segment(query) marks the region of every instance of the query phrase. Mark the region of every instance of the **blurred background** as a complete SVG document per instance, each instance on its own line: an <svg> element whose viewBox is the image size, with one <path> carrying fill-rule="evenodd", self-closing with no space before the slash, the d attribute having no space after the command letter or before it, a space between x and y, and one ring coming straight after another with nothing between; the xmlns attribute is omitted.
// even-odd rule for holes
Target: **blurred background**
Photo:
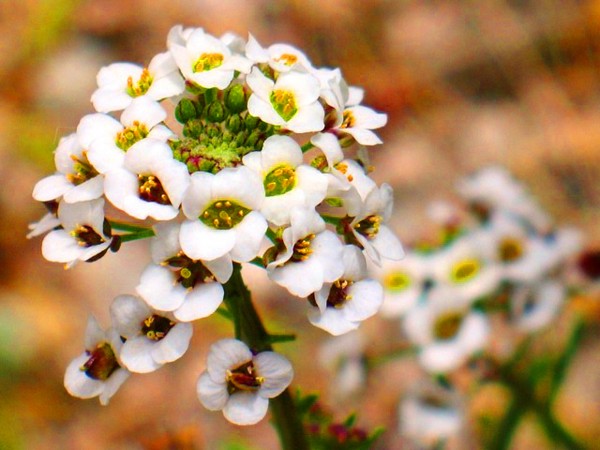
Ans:
<svg viewBox="0 0 600 450"><path fill-rule="evenodd" d="M145 242L132 243L92 265L80 264L68 271L41 258L40 239L25 240L28 223L38 220L46 211L30 197L34 183L54 171L53 152L60 137L74 131L81 116L93 112L89 99L100 67L122 60L146 65L154 54L165 51L167 31L175 24L200 27L217 36L231 30L246 38L250 31L263 46L285 41L303 50L316 66L340 67L348 83L366 88L365 104L388 114L388 126L378 131L385 144L371 149L375 180L390 182L395 188L395 227L403 241L409 242L422 231L426 205L433 199L452 199L455 182L469 172L491 163L503 164L527 185L556 222L582 228L588 248L600 248L600 0L494 0L478 1L344 0L193 0L1 0L0 7L0 260L0 449L277 449L277 438L267 419L257 426L242 429L229 424L220 413L206 412L195 397L195 385L211 342L231 335L231 326L219 316L197 322L190 350L182 359L151 374L130 377L106 408L94 400L75 400L64 391L62 379L68 362L82 351L85 324L89 313L108 326L108 305L117 294L133 292L148 257ZM308 392L321 391L330 407L342 415L357 410L363 427L386 426L379 448L396 449L404 445L397 433L397 404L404 389L423 373L413 360L394 361L378 366L361 392L339 400L330 390L331 373L314 361L314 348L330 337L307 323L304 304L267 282L262 274L253 270L251 285L258 307L272 331L297 333L298 342L278 346L292 361L297 373L294 383ZM591 297L570 306L546 339L548 345L558 344L574 307L584 312L593 332L587 333L559 397L557 415L573 433L592 448L600 438L600 344L598 298ZM503 414L503 395L492 388L475 393L466 428L452 448L472 449L486 431L480 419L482 410L493 420ZM378 338L385 329L389 336L401 336L397 324L375 317L363 325L372 353L384 352L389 343ZM515 435L514 449L556 448L537 431L535 422L526 419Z"/></svg>

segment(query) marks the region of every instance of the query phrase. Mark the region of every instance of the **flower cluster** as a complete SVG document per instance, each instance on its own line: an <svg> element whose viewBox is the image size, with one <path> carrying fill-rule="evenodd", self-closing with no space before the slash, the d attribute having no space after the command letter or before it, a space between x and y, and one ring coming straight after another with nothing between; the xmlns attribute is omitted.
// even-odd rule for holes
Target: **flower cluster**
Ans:
<svg viewBox="0 0 600 450"><path fill-rule="evenodd" d="M457 189L467 205L466 211L447 203L433 204L430 213L440 229L439 235L429 241L415 243L402 261L384 265L379 272L385 289L385 300L381 311L384 316L401 318L404 334L419 350L419 361L428 372L442 374L458 368L470 357L486 347L490 332L489 313L500 310L506 313L509 325L522 332L534 332L549 324L558 312L567 294L565 285L561 278L565 262L580 250L580 233L574 229L556 227L521 183L500 167L489 167L461 180Z"/></svg>
<svg viewBox="0 0 600 450"><path fill-rule="evenodd" d="M243 262L264 267L270 279L296 296L306 299L308 321L336 336L357 328L361 322L375 314L383 302L383 287L367 273L367 259L377 264L402 258L403 248L386 223L392 214L392 189L386 184L379 186L368 176L369 169L349 156L348 149L382 143L373 130L384 126L388 117L362 105L363 90L347 85L339 69L315 67L301 51L285 43L262 47L252 35L247 41L230 33L218 38L201 29L174 26L168 34L166 52L156 55L145 68L131 63L116 63L102 68L97 75L98 88L90 98L96 112L82 117L75 133L62 138L55 152L56 173L37 182L32 196L49 207L49 213L31 227L30 237L46 233L41 247L45 258L71 267L79 261L93 261L135 239L150 238L152 260L140 276L135 295L119 295L110 306L112 325L104 334L93 320L86 335L86 352L69 367L65 380L69 392L82 398L98 395L105 404L129 372L148 373L183 356L193 333L192 321L210 316L221 307L233 274ZM265 415L269 398L279 395L291 381L292 370L287 359L270 351L257 351L239 340L225 340L214 345L198 384L198 396L207 409L222 409L227 419L239 424L255 423Z"/></svg>

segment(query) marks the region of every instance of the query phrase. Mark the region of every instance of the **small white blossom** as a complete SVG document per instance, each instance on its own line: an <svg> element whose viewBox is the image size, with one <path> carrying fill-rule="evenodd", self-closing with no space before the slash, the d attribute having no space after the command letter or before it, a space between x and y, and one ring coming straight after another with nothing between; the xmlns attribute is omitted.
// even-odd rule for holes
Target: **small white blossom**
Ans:
<svg viewBox="0 0 600 450"><path fill-rule="evenodd" d="M260 152L252 152L244 156L243 161L244 165L259 175L263 182L266 196L260 211L268 221L278 226L289 223L291 210L296 207L303 207L314 208L324 199L328 185L326 176L314 168L303 163L303 154L299 145L291 137L275 135L266 139Z"/></svg>
<svg viewBox="0 0 600 450"><path fill-rule="evenodd" d="M293 377L293 369L288 360L275 352L269 351L253 354L246 344L236 339L223 339L212 345L208 356L206 369L199 378L197 384L197 392L200 402L208 409L212 411L222 410L226 419L237 425L253 425L263 419L268 409L268 399L276 397L287 388Z"/></svg>
<svg viewBox="0 0 600 450"><path fill-rule="evenodd" d="M33 198L38 201L44 202L63 198L65 202L72 203L97 199L103 195L103 179L87 159L87 153L80 144L76 133L74 133L68 136L61 138L54 157L57 173L44 178L34 185Z"/></svg>
<svg viewBox="0 0 600 450"><path fill-rule="evenodd" d="M380 267L374 266L373 270L377 277L382 283L384 291L384 300L380 310L381 315L385 317L392 318L401 317L417 304L420 299L425 295L425 283L429 274L427 267L429 262L428 258L410 250L400 261L384 261Z"/></svg>
<svg viewBox="0 0 600 450"><path fill-rule="evenodd" d="M122 167L125 159L125 154L147 139L165 141L174 134L165 126L160 123L166 119L167 114L160 104L146 97L141 97L134 99L121 115L120 122L110 116L98 113L85 116L81 120L77 130L78 136L83 146L88 149L87 156L90 162L97 171L103 174L109 171Z"/></svg>
<svg viewBox="0 0 600 450"><path fill-rule="evenodd" d="M319 131L323 129L324 111L322 106L319 102L320 87L319 82L314 76L306 73L292 72L281 73L275 82L264 75L255 66L245 80L253 91L248 100L248 110L251 115L258 117L266 123L281 126L291 131L299 133Z"/></svg>
<svg viewBox="0 0 600 450"><path fill-rule="evenodd" d="M515 326L522 331L531 333L539 330L547 326L556 318L567 295L565 286L558 281L548 279L540 282L532 286L523 286L517 289L511 296L511 313Z"/></svg>
<svg viewBox="0 0 600 450"><path fill-rule="evenodd" d="M361 211L352 221L350 225L352 232L357 240L364 248L367 254L375 264L380 264L382 259L398 260L402 258L404 254L402 246L398 238L390 228L386 224L391 217L393 206L393 190L388 184L384 183L378 188L373 189L366 197Z"/></svg>
<svg viewBox="0 0 600 450"><path fill-rule="evenodd" d="M336 336L357 329L362 321L376 314L383 301L383 289L380 283L373 279L367 278L368 272L365 258L360 249L354 245L345 246L341 263L344 267L344 271L340 278L331 283L327 283L319 290L314 293L314 304L308 313L309 321L314 325Z"/></svg>
<svg viewBox="0 0 600 450"><path fill-rule="evenodd" d="M64 384L67 391L73 396L86 399L98 396L101 404L105 406L130 374L127 370L121 367L119 360L119 354L122 344L119 334L113 328L103 331L94 317L90 317L87 324L85 335L85 351L71 362L67 367L64 378Z"/></svg>
<svg viewBox="0 0 600 450"><path fill-rule="evenodd" d="M225 89L233 80L234 72L248 73L252 65L251 61L238 54L232 53L231 49L221 40L206 33L202 29L198 28L192 31L186 36L180 36L185 39L185 45L177 39L170 41L169 49L186 80L190 81L199 86L206 88L212 88Z"/></svg>
<svg viewBox="0 0 600 450"><path fill-rule="evenodd" d="M381 139L371 130L383 127L387 122L387 115L382 113L378 113L372 109L361 105L358 105L345 108L337 124L331 129L338 133L344 133L350 135L361 145L374 145L382 143Z"/></svg>
<svg viewBox="0 0 600 450"><path fill-rule="evenodd" d="M46 235L42 243L42 254L48 261L66 263L68 268L78 261L86 261L106 251L112 242L112 236L104 234L104 199L98 199L85 202L72 203L60 202L58 209L58 217L62 228L51 231Z"/></svg>
<svg viewBox="0 0 600 450"><path fill-rule="evenodd" d="M130 295L121 295L116 297L111 305L110 310L113 325L120 335L126 339L121 349L120 357L123 364L130 372L146 373L156 370L166 363L179 359L187 350L193 331L191 324L177 321L171 313L158 311L149 307L141 298Z"/></svg>
<svg viewBox="0 0 600 450"><path fill-rule="evenodd" d="M154 263L149 264L142 273L139 284L136 289L138 294L153 308L163 311L172 311L175 318L181 321L190 321L209 316L217 309L222 302L224 293L221 283L225 283L231 275L233 267L230 259L225 257L218 258L212 261L205 261L193 260L186 256L181 249L179 241L180 224L172 222L165 222L155 225L156 237L152 238L151 246Z"/></svg>
<svg viewBox="0 0 600 450"><path fill-rule="evenodd" d="M449 287L438 287L431 292L426 302L418 304L405 315L402 324L408 339L419 348L418 360L427 371L433 373L446 373L459 367L472 355L485 347L490 331L488 320L485 314L469 309L473 300L457 290Z"/></svg>
<svg viewBox="0 0 600 450"><path fill-rule="evenodd" d="M265 198L263 185L257 175L245 166L234 168L225 168L215 175L205 172L194 172L191 177L191 183L183 200L183 211L188 219L181 226L180 239L181 247L187 256L193 259L209 261L228 255L235 261L246 262L257 256L267 228L267 222L259 211Z"/></svg>
<svg viewBox="0 0 600 450"><path fill-rule="evenodd" d="M439 443L459 434L464 425L464 405L458 393L449 389L429 382L425 383L421 382L410 388L408 393L401 401L399 407L399 428L400 434L427 448L432 448Z"/></svg>
<svg viewBox="0 0 600 450"><path fill-rule="evenodd" d="M280 251L274 261L268 264L267 273L271 280L284 287L291 293L299 297L305 297L321 289L324 283L332 283L343 275L344 267L341 263L344 247L337 235L331 231L327 230L324 220L313 210L297 208L291 212L290 219L291 225L283 231L282 239L285 249Z"/></svg>
<svg viewBox="0 0 600 450"><path fill-rule="evenodd" d="M169 220L176 217L185 192L189 184L189 174L185 164L174 159L170 147L162 141L151 139L145 139L133 147L126 153L122 168L117 168L110 171L105 175L105 194L109 201L115 206L135 218L144 219L151 217L157 220Z"/></svg>
<svg viewBox="0 0 600 450"><path fill-rule="evenodd" d="M135 98L146 96L151 99L157 101L181 94L185 88L184 81L170 53L166 52L154 56L146 69L131 63L115 63L102 68L97 75L98 88L92 95L91 100L96 111L103 113L122 110L128 107Z"/></svg>
<svg viewBox="0 0 600 450"><path fill-rule="evenodd" d="M246 55L249 59L257 63L267 63L274 70L281 73L293 70L307 72L311 70L312 66L305 54L296 48L290 45L281 43L274 44L264 49L250 33L245 49Z"/></svg>

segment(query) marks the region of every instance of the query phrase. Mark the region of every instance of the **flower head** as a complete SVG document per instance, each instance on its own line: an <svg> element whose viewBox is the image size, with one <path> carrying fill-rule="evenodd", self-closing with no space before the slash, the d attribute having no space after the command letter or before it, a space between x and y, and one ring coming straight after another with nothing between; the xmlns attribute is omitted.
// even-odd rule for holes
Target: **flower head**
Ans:
<svg viewBox="0 0 600 450"><path fill-rule="evenodd" d="M200 377L197 384L197 392L200 402L208 409L213 411L222 410L226 419L237 425L252 425L263 419L268 409L268 399L275 397L282 393L290 383L293 377L293 369L288 360L275 352L268 351L255 354L241 341L233 339L223 339L212 345L207 359L207 367Z"/></svg>

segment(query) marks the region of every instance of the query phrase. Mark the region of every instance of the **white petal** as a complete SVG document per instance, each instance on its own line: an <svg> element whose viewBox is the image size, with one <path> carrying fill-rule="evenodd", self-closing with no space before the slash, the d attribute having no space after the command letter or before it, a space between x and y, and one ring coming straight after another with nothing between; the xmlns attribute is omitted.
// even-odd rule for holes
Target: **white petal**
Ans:
<svg viewBox="0 0 600 450"><path fill-rule="evenodd" d="M87 115L82 118L77 128L77 136L83 148L89 149L91 143L96 139L102 137L106 138L115 137L123 128L122 124L111 116L104 114L97 113Z"/></svg>
<svg viewBox="0 0 600 450"><path fill-rule="evenodd" d="M139 373L148 373L156 370L162 366L162 364L157 362L152 356L152 352L158 341L152 341L144 335L128 339L123 345L120 355L121 360L129 371Z"/></svg>
<svg viewBox="0 0 600 450"><path fill-rule="evenodd" d="M153 359L158 363L164 364L165 363L174 361L180 358L187 351L193 332L193 326L189 323L178 323L170 329L164 338L157 342L153 347L151 353Z"/></svg>
<svg viewBox="0 0 600 450"><path fill-rule="evenodd" d="M268 351L260 353L253 358L253 363L257 374L265 379L258 392L261 397L270 398L276 397L286 389L292 381L294 373L291 363L284 357L277 353Z"/></svg>
<svg viewBox="0 0 600 450"><path fill-rule="evenodd" d="M302 262L294 262L288 263L281 267L276 268L269 273L269 277L278 284L286 288L292 294L302 298L306 297L312 293L318 291L323 285L323 273L322 266L310 258Z"/></svg>
<svg viewBox="0 0 600 450"><path fill-rule="evenodd" d="M58 173L44 178L37 182L34 188L32 196L36 201L44 202L57 199L63 195L74 187L72 183L68 181L64 174Z"/></svg>
<svg viewBox="0 0 600 450"><path fill-rule="evenodd" d="M123 368L118 368L120 369L115 370L106 381L103 392L99 395L99 400L102 405L107 405L110 399L117 391L129 376L130 372Z"/></svg>
<svg viewBox="0 0 600 450"><path fill-rule="evenodd" d="M226 380L228 370L234 369L252 360L253 356L247 345L241 341L234 339L222 339L211 346L207 359L207 370L211 378L215 382L220 383Z"/></svg>
<svg viewBox="0 0 600 450"><path fill-rule="evenodd" d="M82 247L78 245L76 241L69 233L64 230L54 230L44 237L42 244L42 255L48 261L65 263L77 260L82 253Z"/></svg>
<svg viewBox="0 0 600 450"><path fill-rule="evenodd" d="M433 344L422 349L418 358L421 365L430 373L446 373L455 369L464 363L467 356L463 348L452 341L453 342L442 342Z"/></svg>
<svg viewBox="0 0 600 450"><path fill-rule="evenodd" d="M259 117L263 121L270 124L282 126L286 125L286 121L278 114L270 103L259 97L256 92L250 95L247 105L248 111L252 116Z"/></svg>
<svg viewBox="0 0 600 450"><path fill-rule="evenodd" d="M64 378L64 384L67 391L71 395L76 397L85 399L97 396L104 390L104 384L102 381L93 379L87 376L80 368L86 363L89 358L88 353L83 353L72 361L67 367Z"/></svg>
<svg viewBox="0 0 600 450"><path fill-rule="evenodd" d="M239 262L246 262L251 260L258 255L259 250L267 229L268 225L264 217L258 211L252 211L235 227L236 239L235 244L230 253L232 260Z"/></svg>
<svg viewBox="0 0 600 450"><path fill-rule="evenodd" d="M307 314L310 323L326 331L335 336L341 335L356 329L359 327L359 323L349 321L341 311L334 308L326 308L322 315L318 308L311 307Z"/></svg>
<svg viewBox="0 0 600 450"><path fill-rule="evenodd" d="M222 302L224 293L222 285L217 282L196 285L187 295L182 305L175 311L174 315L179 321L187 322L202 318L207 317L216 311Z"/></svg>
<svg viewBox="0 0 600 450"><path fill-rule="evenodd" d="M252 89L253 93L265 102L269 103L269 97L272 90L274 86L274 82L266 77L257 67L252 69L251 73L247 75L246 80L248 86ZM249 107L248 107L249 111L252 115L257 115L251 112Z"/></svg>
<svg viewBox="0 0 600 450"><path fill-rule="evenodd" d="M198 260L213 260L221 257L228 253L234 246L236 242L236 234L234 229L228 230L217 230L204 225L199 219L184 221L181 226L180 237L181 248L190 258Z"/></svg>
<svg viewBox="0 0 600 450"><path fill-rule="evenodd" d="M303 155L300 146L289 136L275 135L266 139L260 154L262 158L262 163L264 170L268 172L277 166L284 164L288 164L295 168L303 163Z"/></svg>
<svg viewBox="0 0 600 450"><path fill-rule="evenodd" d="M240 391L231 395L227 403L223 409L223 413L226 419L231 422L238 425L252 425L257 423L265 417L268 409L268 399L261 397L255 393L245 392Z"/></svg>
<svg viewBox="0 0 600 450"><path fill-rule="evenodd" d="M176 282L176 275L169 268L154 264L150 264L144 270L140 278L140 282L136 288L137 293L153 308L162 311L173 311L180 307L183 303L187 292L185 288Z"/></svg>
<svg viewBox="0 0 600 450"><path fill-rule="evenodd" d="M324 127L324 110L320 103L316 102L311 104L304 106L285 124L285 128L297 133L322 131Z"/></svg>
<svg viewBox="0 0 600 450"><path fill-rule="evenodd" d="M70 203L82 202L96 199L102 196L104 192L104 180L103 176L97 176L90 179L79 185L72 187L72 189L65 193L63 197L65 202Z"/></svg>
<svg viewBox="0 0 600 450"><path fill-rule="evenodd" d="M377 313L383 301L383 289L380 283L372 279L366 279L352 284L347 292L352 296L343 307L345 315L350 321L362 321L372 316Z"/></svg>
<svg viewBox="0 0 600 450"><path fill-rule="evenodd" d="M148 129L153 127L163 121L167 118L167 113L158 102L145 95L134 99L133 99L130 105L125 109L121 115L120 120L123 125L127 127L131 126L136 122L146 125Z"/></svg>
<svg viewBox="0 0 600 450"><path fill-rule="evenodd" d="M233 271L233 267L231 259L227 254L226 256L210 261L204 261L203 263L208 270L213 274L220 283L226 283L231 276Z"/></svg>
<svg viewBox="0 0 600 450"><path fill-rule="evenodd" d="M229 399L229 395L227 391L227 385L225 382L219 383L214 382L205 370L199 377L196 387L197 395L203 406L209 410L214 411L222 410Z"/></svg>
<svg viewBox="0 0 600 450"><path fill-rule="evenodd" d="M352 136L359 144L366 145L377 145L382 143L382 141L375 133L370 130L366 129L354 128L349 128L347 129L342 129L342 131Z"/></svg>
<svg viewBox="0 0 600 450"><path fill-rule="evenodd" d="M120 295L114 299L110 307L110 313L113 325L122 336L129 338L136 336L141 332L141 324L143 320L152 315L151 309L140 298L130 295Z"/></svg>
<svg viewBox="0 0 600 450"><path fill-rule="evenodd" d="M98 322L95 317L90 315L86 326L85 337L85 350L91 350L95 349L98 344L102 342L106 339L104 331L100 326Z"/></svg>

